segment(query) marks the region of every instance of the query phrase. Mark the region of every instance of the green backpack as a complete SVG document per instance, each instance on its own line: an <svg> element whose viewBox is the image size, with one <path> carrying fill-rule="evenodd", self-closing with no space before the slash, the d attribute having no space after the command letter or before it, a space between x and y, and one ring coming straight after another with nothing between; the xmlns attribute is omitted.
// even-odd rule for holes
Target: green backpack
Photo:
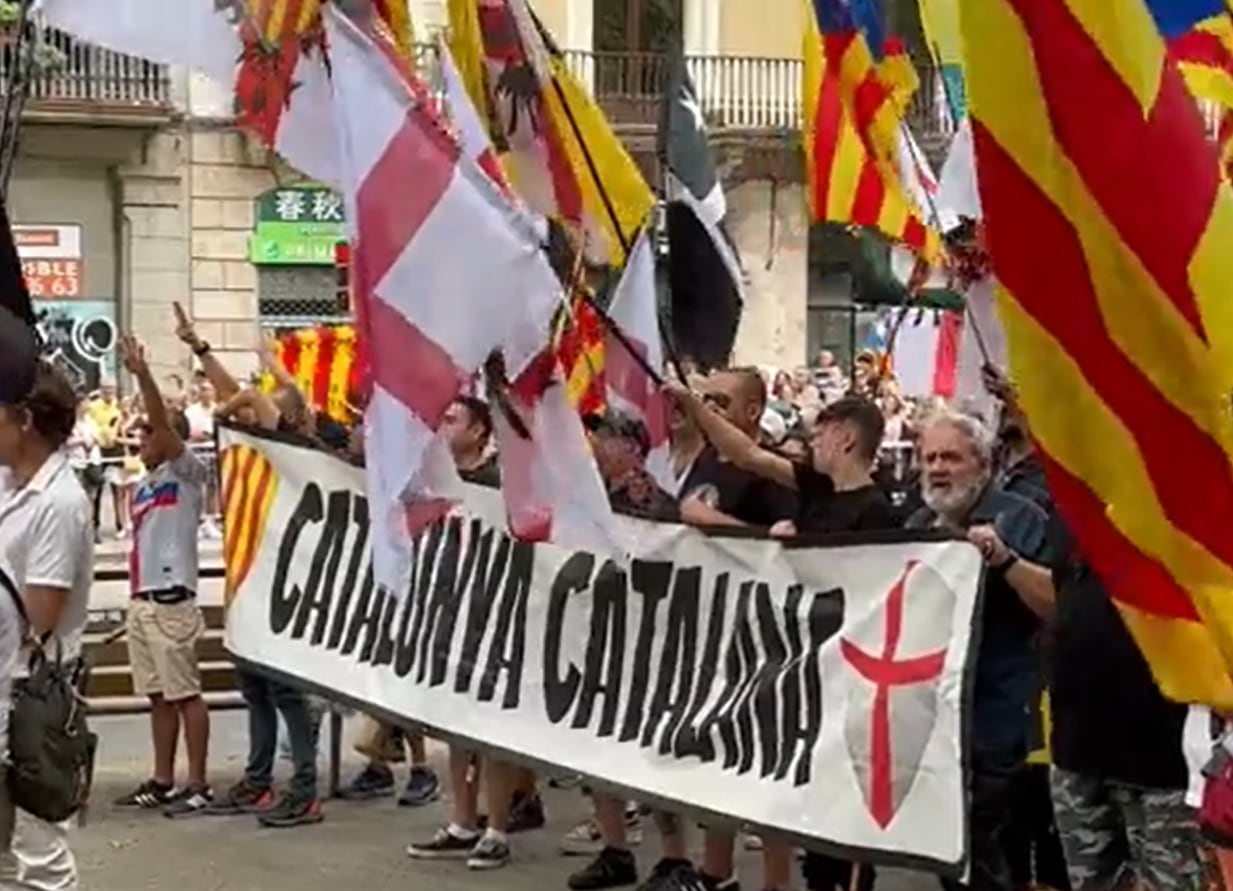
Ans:
<svg viewBox="0 0 1233 891"><path fill-rule="evenodd" d="M29 662L29 676L13 682L9 732L9 781L12 798L17 807L45 821L57 823L68 819L86 807L92 780L98 737L88 729L84 694L85 662L80 658L65 664L58 655L51 659L43 645L35 646ZM24 628L29 628L23 601L11 579L0 570L0 585L6 589L15 604Z"/></svg>

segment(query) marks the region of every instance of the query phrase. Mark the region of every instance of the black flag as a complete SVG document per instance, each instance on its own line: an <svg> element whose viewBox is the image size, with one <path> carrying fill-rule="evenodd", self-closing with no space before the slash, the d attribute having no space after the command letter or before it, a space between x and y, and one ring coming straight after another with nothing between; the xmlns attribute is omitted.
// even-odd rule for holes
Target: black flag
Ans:
<svg viewBox="0 0 1233 891"><path fill-rule="evenodd" d="M743 307L743 274L737 252L725 229L726 203L694 85L679 52L675 54L664 96L659 133L659 151L665 174L666 219L669 248L668 260L673 342L676 351L694 359L706 367L721 367L729 362Z"/></svg>
<svg viewBox="0 0 1233 891"><path fill-rule="evenodd" d="M6 208L0 201L0 302L0 405L14 403L24 398L32 387L39 350L33 307L23 274Z"/></svg>

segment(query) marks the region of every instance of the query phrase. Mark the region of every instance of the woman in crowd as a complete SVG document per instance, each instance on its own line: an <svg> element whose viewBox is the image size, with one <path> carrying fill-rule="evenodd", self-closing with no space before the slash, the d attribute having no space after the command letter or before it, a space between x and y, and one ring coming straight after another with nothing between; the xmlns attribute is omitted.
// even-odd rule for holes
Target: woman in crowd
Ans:
<svg viewBox="0 0 1233 891"><path fill-rule="evenodd" d="M87 401L78 402L76 423L67 444L70 464L76 473L84 490L94 506L93 514L93 526L95 542L100 540L97 505L104 483L104 471L98 431L89 414Z"/></svg>

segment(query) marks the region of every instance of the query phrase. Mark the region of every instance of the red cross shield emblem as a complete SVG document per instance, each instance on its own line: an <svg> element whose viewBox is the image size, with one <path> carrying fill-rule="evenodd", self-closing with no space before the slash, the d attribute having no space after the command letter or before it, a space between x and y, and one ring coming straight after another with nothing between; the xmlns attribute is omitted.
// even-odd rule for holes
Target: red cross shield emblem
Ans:
<svg viewBox="0 0 1233 891"><path fill-rule="evenodd" d="M857 677L850 684L845 732L847 746L868 810L880 827L885 829L895 817L914 782L936 723L938 682L945 662L950 636L949 622L937 622L936 617L952 615L955 593L932 567L914 559L908 562L886 596L883 607L847 628L839 644L845 661Z"/></svg>

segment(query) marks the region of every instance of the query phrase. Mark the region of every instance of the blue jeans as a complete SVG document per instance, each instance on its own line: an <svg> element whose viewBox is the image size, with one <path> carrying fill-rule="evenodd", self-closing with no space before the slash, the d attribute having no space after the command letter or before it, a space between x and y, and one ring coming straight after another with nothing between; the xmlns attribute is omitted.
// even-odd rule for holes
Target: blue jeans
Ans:
<svg viewBox="0 0 1233 891"><path fill-rule="evenodd" d="M268 788L271 784L278 737L278 715L281 714L288 730L294 768L289 790L296 798L313 799L317 794L317 734L305 693L267 677L237 669L240 691L248 707L250 748L244 779L251 787Z"/></svg>

